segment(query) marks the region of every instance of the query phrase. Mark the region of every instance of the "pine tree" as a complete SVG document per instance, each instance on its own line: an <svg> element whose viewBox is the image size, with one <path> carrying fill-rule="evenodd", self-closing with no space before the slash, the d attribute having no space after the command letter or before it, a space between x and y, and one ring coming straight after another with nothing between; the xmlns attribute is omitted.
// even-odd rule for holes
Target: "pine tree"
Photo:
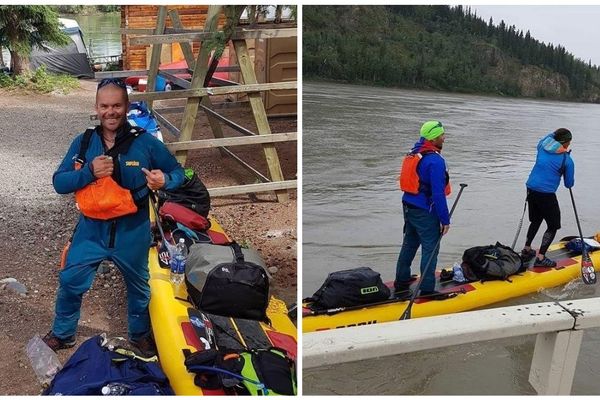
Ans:
<svg viewBox="0 0 600 400"><path fill-rule="evenodd" d="M45 44L51 44L62 46L68 44L68 38L60 29L58 18L58 14L52 10L49 6L36 5L32 6L0 6L0 44L9 50L11 57L11 70L17 75L29 71L29 57L33 47Z"/></svg>

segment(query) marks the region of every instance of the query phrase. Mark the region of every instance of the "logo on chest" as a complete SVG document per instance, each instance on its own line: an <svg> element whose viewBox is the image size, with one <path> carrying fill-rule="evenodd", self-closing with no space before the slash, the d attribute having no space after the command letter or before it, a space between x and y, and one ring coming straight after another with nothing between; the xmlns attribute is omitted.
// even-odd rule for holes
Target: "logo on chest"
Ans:
<svg viewBox="0 0 600 400"><path fill-rule="evenodd" d="M134 160L130 160L125 162L125 166L130 167L139 167L140 164L139 161Z"/></svg>

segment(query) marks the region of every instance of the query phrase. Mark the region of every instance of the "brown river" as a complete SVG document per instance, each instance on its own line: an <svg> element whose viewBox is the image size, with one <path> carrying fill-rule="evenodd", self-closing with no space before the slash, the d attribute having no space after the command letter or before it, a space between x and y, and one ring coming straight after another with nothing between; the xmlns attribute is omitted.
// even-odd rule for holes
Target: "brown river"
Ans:
<svg viewBox="0 0 600 400"><path fill-rule="evenodd" d="M449 168L454 190L449 199L450 206L458 193L458 183L468 183L454 213L449 233L443 238L437 268L448 267L460 260L464 249L499 242L510 246L515 236L525 200L525 183L535 160L536 146L540 138L560 127L569 128L573 134L571 149L576 168L573 192L584 236L600 231L599 197L600 187L598 152L600 148L600 105L396 89L313 82L303 84L303 130L302 147L303 297L311 295L332 271L368 265L382 274L385 281L393 280L396 261L402 240L402 217L401 196L396 180L402 157L416 141L421 124L428 120L441 120L447 130L443 153ZM464 394L515 395L536 393L527 380L536 337L527 336L451 347L303 371L303 394L422 395ZM600 328L585 333L572 390L572 394L596 394L600 392ZM494 305L501 306L600 296L600 284L588 287L577 280L566 285ZM557 193L562 212L562 227L556 238L578 234L568 190L561 185ZM527 225L527 215L516 248L522 248ZM532 246L538 248L545 228L544 223ZM419 251L413 265L413 273L418 271Z"/></svg>

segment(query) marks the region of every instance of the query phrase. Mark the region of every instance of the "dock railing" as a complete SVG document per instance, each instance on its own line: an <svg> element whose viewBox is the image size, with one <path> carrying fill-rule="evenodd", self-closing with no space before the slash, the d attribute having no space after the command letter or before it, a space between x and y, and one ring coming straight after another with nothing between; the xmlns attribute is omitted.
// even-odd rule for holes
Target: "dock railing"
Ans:
<svg viewBox="0 0 600 400"><path fill-rule="evenodd" d="M533 334L537 335L528 381L540 395L566 395L570 394L584 329L600 327L600 298L585 299L539 303L466 312L454 314L355 327L303 333L303 369L369 359L457 345Z"/></svg>

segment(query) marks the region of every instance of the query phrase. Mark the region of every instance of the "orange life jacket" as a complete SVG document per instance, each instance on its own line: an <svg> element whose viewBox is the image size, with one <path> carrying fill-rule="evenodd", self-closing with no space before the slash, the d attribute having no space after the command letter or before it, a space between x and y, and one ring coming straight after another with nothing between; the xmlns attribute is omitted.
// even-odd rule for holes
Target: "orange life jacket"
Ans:
<svg viewBox="0 0 600 400"><path fill-rule="evenodd" d="M420 178L417 171L418 164L425 155L433 153L434 152L425 152L423 153L408 153L403 160L398 178L400 190L412 194L417 194L420 192L421 188ZM446 174L445 196L451 195L451 187L447 170Z"/></svg>

